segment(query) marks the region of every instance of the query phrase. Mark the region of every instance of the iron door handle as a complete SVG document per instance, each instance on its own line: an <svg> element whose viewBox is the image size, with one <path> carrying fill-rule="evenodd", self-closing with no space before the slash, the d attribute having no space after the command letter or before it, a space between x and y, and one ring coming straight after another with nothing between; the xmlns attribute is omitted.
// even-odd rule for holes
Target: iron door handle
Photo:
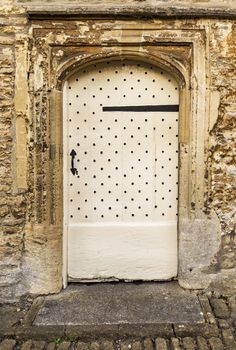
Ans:
<svg viewBox="0 0 236 350"><path fill-rule="evenodd" d="M76 152L73 148L71 152L70 151L71 161L71 169L70 169L73 175L77 175L78 174L78 170L75 168L74 163L75 156L78 154Z"/></svg>

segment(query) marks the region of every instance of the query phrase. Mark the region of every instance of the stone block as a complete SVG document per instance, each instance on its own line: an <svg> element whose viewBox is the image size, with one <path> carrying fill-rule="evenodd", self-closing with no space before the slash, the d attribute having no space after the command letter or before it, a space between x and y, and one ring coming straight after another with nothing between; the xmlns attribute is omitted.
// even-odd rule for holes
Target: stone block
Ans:
<svg viewBox="0 0 236 350"><path fill-rule="evenodd" d="M45 341L35 340L33 342L33 349L38 350L44 350L46 346L46 342Z"/></svg>
<svg viewBox="0 0 236 350"><path fill-rule="evenodd" d="M192 324L184 325L185 324L179 325L174 325L175 334L179 337L197 336L198 335L200 334L208 338L209 337L218 336L219 330L218 332L218 328L216 324L207 324L207 323L203 325L190 325Z"/></svg>
<svg viewBox="0 0 236 350"><path fill-rule="evenodd" d="M226 300L220 299L216 299L212 298L211 300L211 304L213 308L214 312L216 316L216 317L221 318L228 318L230 316L230 312L228 307L225 301Z"/></svg>
<svg viewBox="0 0 236 350"><path fill-rule="evenodd" d="M5 217L9 212L9 207L6 205L2 206L0 206L0 217Z"/></svg>
<svg viewBox="0 0 236 350"><path fill-rule="evenodd" d="M14 73L14 68L12 67L3 67L1 68L0 69L0 74L8 74L12 75L13 71Z"/></svg>
<svg viewBox="0 0 236 350"><path fill-rule="evenodd" d="M209 348L207 344L207 342L205 338L201 336L198 336L197 339L197 345L199 349L200 350L209 350Z"/></svg>
<svg viewBox="0 0 236 350"><path fill-rule="evenodd" d="M232 319L233 318L235 321L236 319L236 297L234 296L233 296L228 299L231 313L230 315Z"/></svg>
<svg viewBox="0 0 236 350"><path fill-rule="evenodd" d="M26 340L28 341L24 341L22 344L20 349L23 350L31 350L33 343L33 341L31 340Z"/></svg>
<svg viewBox="0 0 236 350"><path fill-rule="evenodd" d="M0 336L14 334L15 326L15 325L19 324L21 320L24 316L24 312L23 311L19 311L18 309L19 308L14 305L5 305L1 304L0 307Z"/></svg>
<svg viewBox="0 0 236 350"><path fill-rule="evenodd" d="M131 348L133 350L142 350L142 345L140 341L134 341L133 343L132 341Z"/></svg>
<svg viewBox="0 0 236 350"><path fill-rule="evenodd" d="M213 350L224 350L224 346L220 338L213 337L209 339L210 349Z"/></svg>
<svg viewBox="0 0 236 350"><path fill-rule="evenodd" d="M3 350L14 350L14 345L15 347L16 341L13 339L4 339L0 344L0 349Z"/></svg>
<svg viewBox="0 0 236 350"><path fill-rule="evenodd" d="M181 347L180 343L178 338L173 337L172 339L171 337L170 344L170 349L173 350L182 350Z"/></svg>
<svg viewBox="0 0 236 350"><path fill-rule="evenodd" d="M14 43L14 38L11 34L11 37L10 35L8 36L4 35L0 35L0 45L13 45Z"/></svg>
<svg viewBox="0 0 236 350"><path fill-rule="evenodd" d="M122 341L120 345L120 350L130 350L132 345L131 346L131 342L126 341Z"/></svg>
<svg viewBox="0 0 236 350"><path fill-rule="evenodd" d="M235 341L234 336L231 330L232 329L223 329L222 331L222 335L223 341L226 346L227 349L230 350L235 350L236 348L236 339Z"/></svg>
<svg viewBox="0 0 236 350"><path fill-rule="evenodd" d="M105 341L102 341L101 348L105 350L114 350L113 342L112 341L108 341L109 340Z"/></svg>
<svg viewBox="0 0 236 350"><path fill-rule="evenodd" d="M15 336L19 338L38 339L40 340L61 338L65 335L65 331L64 327L56 326L45 326L47 327L40 326L36 327L32 327L29 325L25 325L17 328L15 332Z"/></svg>
<svg viewBox="0 0 236 350"><path fill-rule="evenodd" d="M75 350L88 350L89 346L89 344L85 342L78 341L75 345L74 348L75 346Z"/></svg>
<svg viewBox="0 0 236 350"><path fill-rule="evenodd" d="M220 328L225 329L229 328L229 323L224 319L218 319L218 324Z"/></svg>
<svg viewBox="0 0 236 350"><path fill-rule="evenodd" d="M61 342L63 343L58 344L57 349L58 350L69 350L70 349L71 343L66 341Z"/></svg>
<svg viewBox="0 0 236 350"><path fill-rule="evenodd" d="M183 338L183 343L185 350L194 350L196 349L196 345L195 341L191 338L190 337L187 337Z"/></svg>
<svg viewBox="0 0 236 350"><path fill-rule="evenodd" d="M167 340L163 338L157 338L155 341L155 349L158 350L167 350L169 349L168 344L168 340Z"/></svg>
<svg viewBox="0 0 236 350"><path fill-rule="evenodd" d="M154 345L152 340L150 339L144 339L143 345L145 350L152 350L154 349Z"/></svg>
<svg viewBox="0 0 236 350"><path fill-rule="evenodd" d="M101 348L100 343L97 341L93 341L92 343L91 341L90 348L92 350L100 350Z"/></svg>

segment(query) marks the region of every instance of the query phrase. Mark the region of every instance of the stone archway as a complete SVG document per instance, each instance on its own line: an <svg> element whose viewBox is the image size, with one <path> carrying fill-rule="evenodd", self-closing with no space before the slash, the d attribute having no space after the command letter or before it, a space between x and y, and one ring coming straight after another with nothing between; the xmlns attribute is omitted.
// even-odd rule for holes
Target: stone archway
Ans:
<svg viewBox="0 0 236 350"><path fill-rule="evenodd" d="M131 22L121 22L124 29L120 38L120 31L114 26L117 37L117 45L109 40L110 36L101 34L98 38L92 40L92 31L87 33L86 41L79 31L63 36L65 32L63 28L55 30L35 27L33 31L37 37L32 55L39 57L42 52L47 62L44 68L40 81L35 81L34 92L33 128L32 133L37 141L44 148L36 147L33 150L35 162L31 171L34 175L35 182L32 182L32 199L34 203L26 230L26 253L25 264L27 271L33 271L26 276L32 286L30 291L40 293L58 291L61 285L63 273L64 287L67 282L67 260L62 261L61 247L67 251L67 242L62 243L63 221L62 169L63 165L62 110L62 93L63 83L78 70L89 65L93 62L122 57L129 59L136 59L153 64L164 69L173 75L178 82L180 88L179 149L180 168L179 173L179 221L178 225L179 233L179 269L178 279L180 284L188 288L196 288L208 285L210 276L203 271L199 260L200 253L204 250L204 265L208 266L218 246L218 228L215 219L209 218L202 210L204 202L204 175L205 167L204 144L207 138L206 129L206 123L210 117L208 111L208 96L205 92L206 84L206 71L204 37L203 32L197 30L183 32L177 29L173 30L156 32L151 25L147 24L145 28L145 38L141 34L143 30L143 23L139 22L132 33L128 30ZM102 20L99 25L112 29L116 22L112 22L106 27L107 23ZM210 243L205 246L197 244L200 235L200 242L210 238ZM64 267L61 275L61 263ZM155 32L155 40L151 37ZM39 258L35 264L35 256ZM134 31L137 35L134 41ZM43 242L39 247L38 241ZM51 35L52 31L56 36Z"/></svg>

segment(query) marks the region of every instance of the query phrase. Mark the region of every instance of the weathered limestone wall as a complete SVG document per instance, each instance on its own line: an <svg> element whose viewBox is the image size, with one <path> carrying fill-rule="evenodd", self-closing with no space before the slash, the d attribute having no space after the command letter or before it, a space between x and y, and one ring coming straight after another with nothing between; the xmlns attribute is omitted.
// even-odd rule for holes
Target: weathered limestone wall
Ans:
<svg viewBox="0 0 236 350"><path fill-rule="evenodd" d="M23 279L22 270L22 260L24 248L24 228L26 217L26 204L27 186L24 174L27 170L26 165L26 137L25 122L27 106L27 101L25 93L20 97L21 84L16 91L16 82L18 78L25 80L27 77L25 70L25 63L23 59L22 54L18 49L24 41L24 33L27 32L27 20L24 11L19 8L12 9L6 7L0 10L0 84L1 88L0 107L0 199L1 232L0 243L0 281L1 298L6 298L13 299L20 295L24 290L22 283ZM20 61L23 60L21 68L16 71L16 56ZM19 168L16 167L16 158L18 158ZM16 147L16 138L18 142Z"/></svg>
<svg viewBox="0 0 236 350"><path fill-rule="evenodd" d="M159 12L161 15L166 14L171 15L177 12L178 14L185 13L189 14L195 12L195 10L202 15L207 14L208 16L212 12L214 14L217 10L223 14L227 15L231 12L236 9L236 5L234 0L153 0L117 0L119 1L106 0L100 1L96 0L92 0L88 2L84 0L76 1L78 0L66 0L62 1L52 0L43 0L40 2L37 0L6 0L18 4L25 4L30 9L40 9L46 12L49 8L51 12L56 10L63 11L67 6L67 11L71 9L76 9L79 11L84 11L88 9L96 8L100 7L100 11L109 10L112 14L112 9L118 12L120 11L136 11L136 13L140 11L150 11L150 8L154 8L154 12Z"/></svg>
<svg viewBox="0 0 236 350"><path fill-rule="evenodd" d="M61 167L60 151L56 150L55 145L60 135L60 129L53 115L48 112L52 95L47 84L50 79L49 64L49 56L46 52L47 40L54 40L54 34L45 39L33 34L32 23L27 13L28 9L32 12L50 12L49 5L54 1L39 1L5 0L0 11L0 84L1 88L0 105L0 215L1 225L0 248L0 292L1 300L13 300L25 293L51 293L59 291L62 285L62 238L60 192L50 193L50 182L54 181L51 171L51 166ZM205 176L203 182L205 197L204 206L200 208L192 203L191 211L192 223L188 223L182 235L184 240L182 255L186 266L180 272L180 279L183 286L190 288L213 288L219 290L234 291L236 284L235 187L236 179L235 155L236 143L235 125L236 117L236 28L234 16L235 1L191 1L193 14L197 7L205 18L165 18L169 6L179 6L179 12L185 7L185 15L188 1L171 1L116 2L116 5L128 6L134 14L146 5L154 7L160 4L167 8L152 24L157 28L177 28L187 31L199 30L204 31L207 55L208 79L209 84L206 91L210 98L209 123L207 127L208 138L205 143ZM86 40L87 30L93 29L93 20L79 19L79 23L61 20L54 26L58 26L57 45L62 45L67 39L63 32L66 28L72 33L78 27L84 28L83 40ZM211 18L206 18L205 4L211 8ZM60 7L57 0L58 12L64 12L66 4ZM83 13L83 8L76 2L77 11ZM56 217L50 209L58 206ZM107 12L111 14L112 2L107 2L109 8ZM46 131L51 127L55 132L50 135ZM192 266L193 255L198 266ZM55 61L61 59L59 49ZM91 2L96 10L96 0ZM62 186L59 179L56 188ZM54 110L61 107L56 103ZM34 26L43 26L43 22ZM41 46L43 50L35 50ZM213 16L215 10L218 15ZM55 103L57 97L52 99Z"/></svg>
<svg viewBox="0 0 236 350"><path fill-rule="evenodd" d="M220 221L223 235L222 238L221 249L217 255L214 266L215 270L235 268L236 264L236 237L235 233L236 223L236 209L235 205L236 195L235 187L236 181L236 134L235 130L236 122L236 57L235 53L236 35L236 29L235 22L223 22L213 24L211 28L210 55L211 79L211 85L214 90L219 92L219 100L218 119L210 131L209 163L208 166L209 171L208 175L209 197L207 201L207 206L214 209Z"/></svg>

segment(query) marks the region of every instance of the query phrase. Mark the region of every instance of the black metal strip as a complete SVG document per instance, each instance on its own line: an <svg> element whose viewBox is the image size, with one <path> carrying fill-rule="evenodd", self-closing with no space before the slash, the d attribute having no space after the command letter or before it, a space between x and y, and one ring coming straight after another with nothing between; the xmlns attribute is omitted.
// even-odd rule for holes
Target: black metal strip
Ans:
<svg viewBox="0 0 236 350"><path fill-rule="evenodd" d="M143 105L141 106L107 106L103 107L103 111L105 112L110 111L118 111L123 112L127 111L134 112L178 112L179 110L179 105Z"/></svg>

